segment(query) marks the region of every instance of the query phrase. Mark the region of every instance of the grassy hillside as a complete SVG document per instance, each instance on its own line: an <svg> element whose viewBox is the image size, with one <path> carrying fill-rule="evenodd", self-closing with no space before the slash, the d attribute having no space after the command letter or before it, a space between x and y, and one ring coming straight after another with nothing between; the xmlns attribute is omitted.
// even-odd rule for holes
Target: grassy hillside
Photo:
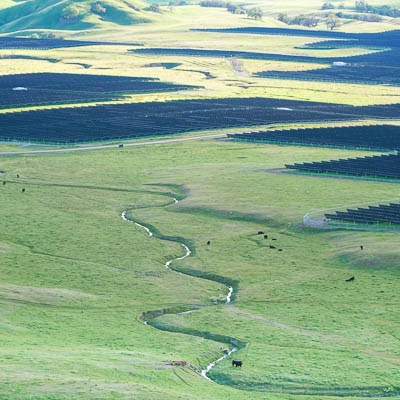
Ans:
<svg viewBox="0 0 400 400"><path fill-rule="evenodd" d="M142 9L146 7L144 2L128 0L127 1L113 0L105 0L100 2L96 0L82 1L56 0L52 0L44 2L40 0L33 0L27 2L17 3L0 11L0 19L1 27L0 32L9 32L33 29L76 30L81 30L100 27L104 25L131 25L136 23L145 22L149 20L143 13ZM95 8L94 4L101 4L101 8Z"/></svg>
<svg viewBox="0 0 400 400"><path fill-rule="evenodd" d="M0 300L2 304L2 379L0 397L55 399L71 398L202 399L290 399L290 393L305 394L298 399L307 399L312 393L322 400L327 395L360 396L398 393L400 357L398 350L400 308L398 302L399 264L398 233L388 232L317 231L299 226L303 215L312 210L398 197L398 185L271 173L286 162L334 158L366 154L361 152L203 141L137 147L81 153L5 157L1 158L2 179L8 182L1 186L1 271ZM158 328L208 335L227 335L247 343L245 348L215 366L210 375L222 384L209 383L198 372L230 347L226 344L180 333L169 333L143 324L139 318L144 311L177 309L202 308L187 314L166 314L156 320ZM164 267L165 261L184 255L181 245L161 238L179 238L190 246L193 255L171 266L188 274L236 280L234 303L228 306L221 303L228 289L220 283L179 274ZM121 213L127 209L128 217L150 227L156 235L150 239L143 228L122 220ZM233 357L243 361L242 369L234 369L229 365ZM173 360L183 360L189 364L183 367L170 365ZM268 240L256 234L260 229L270 236ZM352 274L356 282L344 282ZM270 249L271 243L283 250ZM181 200L175 205L172 196Z"/></svg>
<svg viewBox="0 0 400 400"><path fill-rule="evenodd" d="M189 1L187 5L170 5L165 2L158 2L162 5L158 11L151 11L149 5L157 2L146 2L138 0L51 0L44 2L40 0L18 1L7 0L0 5L0 33L32 34L32 30L55 30L60 35L67 37L75 31L84 36L88 34L93 35L92 29L95 28L96 34L105 34L110 41L110 32L114 41L125 36L128 31L120 30L125 26L133 27L144 22L151 22L145 30L156 32L169 31L189 25L199 28L209 27L214 28L242 26L269 26L288 27L285 23L278 20L278 15L284 13L291 19L301 15L318 18L320 20L318 29L327 29L325 22L329 11L336 13L340 11L347 13L354 11L354 1L333 2L334 10L320 10L323 2L316 0L300 4L294 1L288 0L272 5L268 2L258 1L242 5L245 11L257 6L262 10L263 16L261 20L250 19L246 14L230 14L225 8L205 7L194 6ZM380 22L367 22L354 19L343 18L335 29L351 32L370 31L379 31L389 29L395 29L399 24L397 18L383 17ZM373 6L388 5L394 7L398 6L395 1L389 1L375 0L367 3ZM65 9L71 6L76 10L77 14L65 19ZM137 32L143 33L141 26ZM135 30L130 32L135 35Z"/></svg>
<svg viewBox="0 0 400 400"><path fill-rule="evenodd" d="M0 399L35 400L95 399L176 400L310 400L383 398L400 396L400 278L399 231L314 229L301 225L304 214L400 198L398 183L287 174L281 171L287 164L371 155L364 151L265 145L210 139L192 140L195 133L171 136L172 142L145 144L138 140L97 150L26 154L16 152L51 147L22 143L0 144L0 150L15 154L0 154L0 356L1 362ZM191 91L132 94L124 102L198 98L266 97L360 105L400 103L399 86L260 78L254 75L261 71L299 71L330 66L311 62L201 57L133 53L131 49L153 47L237 50L339 58L373 51L368 48L313 49L306 46L315 39L299 36L237 34L195 31L190 28L261 26L288 27L276 19L278 13L318 13L323 1L302 2L286 0L272 6L271 2L255 1L265 11L262 21L228 13L224 8L205 8L195 5L164 7L156 14L135 0L102 0L106 14L90 12L93 1L0 1L0 33L30 36L49 32L64 37L132 43L141 45L95 45L80 47L45 49L7 48L0 50L0 75L43 72L159 78L163 81L202 87ZM378 24L355 20L339 26L336 30L372 32L396 28L399 21L386 19ZM209 373L212 383L200 374L205 367L232 349L232 343L239 344L239 350L216 364ZM80 18L67 24L59 15L72 2L81 12ZM12 104L0 110L0 115L24 110ZM83 104L53 105L43 104L26 108L76 107ZM230 285L233 289L232 303L225 304ZM232 358L244 362L241 368L232 367ZM104 127L94 122L93 129L102 132ZM320 126L318 120L304 125Z"/></svg>

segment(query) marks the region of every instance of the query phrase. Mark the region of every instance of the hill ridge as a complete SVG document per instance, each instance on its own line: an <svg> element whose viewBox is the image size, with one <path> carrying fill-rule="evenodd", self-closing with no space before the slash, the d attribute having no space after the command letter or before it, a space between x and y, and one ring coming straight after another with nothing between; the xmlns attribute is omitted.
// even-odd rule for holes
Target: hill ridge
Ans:
<svg viewBox="0 0 400 400"><path fill-rule="evenodd" d="M0 33L6 33L34 29L75 30L92 29L112 24L119 25L129 25L139 23L149 22L150 18L144 11L146 4L140 0L76 0L72 2L69 0L49 0L45 2L38 0L23 1L0 10Z"/></svg>

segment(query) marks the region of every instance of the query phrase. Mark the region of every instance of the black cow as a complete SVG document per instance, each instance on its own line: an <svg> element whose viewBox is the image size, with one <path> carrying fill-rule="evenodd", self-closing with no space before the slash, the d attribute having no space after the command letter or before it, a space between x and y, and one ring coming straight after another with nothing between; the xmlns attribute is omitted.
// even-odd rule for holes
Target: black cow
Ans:
<svg viewBox="0 0 400 400"><path fill-rule="evenodd" d="M360 249L363 250L363 245L360 245Z"/></svg>
<svg viewBox="0 0 400 400"><path fill-rule="evenodd" d="M3 185L6 185L6 181L3 181Z"/></svg>
<svg viewBox="0 0 400 400"><path fill-rule="evenodd" d="M207 240L207 245L210 245L211 243L210 239L208 242Z"/></svg>
<svg viewBox="0 0 400 400"><path fill-rule="evenodd" d="M353 282L355 279L355 277L353 276L351 277L347 279L346 278L346 282Z"/></svg>
<svg viewBox="0 0 400 400"><path fill-rule="evenodd" d="M264 239L268 239L268 235L266 234L264 234Z"/></svg>
<svg viewBox="0 0 400 400"><path fill-rule="evenodd" d="M258 235L261 235L265 233L262 231L258 231Z"/></svg>
<svg viewBox="0 0 400 400"><path fill-rule="evenodd" d="M120 145L117 147L122 148L124 147L124 144L118 144Z"/></svg>
<svg viewBox="0 0 400 400"><path fill-rule="evenodd" d="M25 192L25 188L22 188L22 192Z"/></svg>
<svg viewBox="0 0 400 400"><path fill-rule="evenodd" d="M237 367L242 367L242 361L236 360L232 360L232 366Z"/></svg>
<svg viewBox="0 0 400 400"><path fill-rule="evenodd" d="M272 245L270 245L269 248L274 249L276 249L276 247Z"/></svg>

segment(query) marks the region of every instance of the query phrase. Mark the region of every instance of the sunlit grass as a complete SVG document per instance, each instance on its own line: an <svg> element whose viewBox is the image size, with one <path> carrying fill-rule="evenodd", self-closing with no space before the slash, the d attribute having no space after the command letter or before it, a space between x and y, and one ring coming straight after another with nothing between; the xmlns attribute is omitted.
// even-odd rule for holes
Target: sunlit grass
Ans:
<svg viewBox="0 0 400 400"><path fill-rule="evenodd" d="M1 229L0 234L0 299L1 357L0 399L134 399L289 400L294 392L299 400L337 395L348 398L399 394L400 344L398 233L342 230L315 230L301 226L304 214L399 197L398 184L287 174L280 172L284 164L360 156L369 152L203 140L129 147L70 153L2 156L0 166ZM151 15L155 23L120 27L103 23L103 30L57 32L65 37L122 42L133 45L94 46L51 50L1 50L0 74L51 72L155 77L168 82L198 85L203 88L184 92L132 95L123 101L139 102L190 98L247 97L258 96L359 105L399 103L400 99L398 87L308 82L253 78L251 74L265 70L302 70L322 65L273 61L239 60L247 75L239 74L228 60L222 58L139 55L128 52L137 42L149 47L187 47L211 49L227 49L294 54L345 56L365 49L318 51L302 48L311 38L242 35L193 32L190 28L254 26L285 26L276 20L277 12L286 11L292 15L320 9L321 1L304 2L288 1L273 5L258 1L267 15L259 22L218 9L189 6L163 9L163 15ZM198 372L229 349L227 341L210 340L213 335L247 343L236 353L216 365L209 375L220 384L207 382ZM393 28L391 23L373 24L354 22L339 27L343 31L376 31ZM8 143L0 145L2 151L18 151L52 146ZM179 240L189 245L192 255L165 268L166 261L184 255ZM120 218L124 210L129 218L153 229L154 237L149 237L143 228ZM156 309L163 315L145 325L140 316ZM233 304L223 304L228 289L224 283L234 285ZM151 67L151 63L178 62L174 69ZM241 369L230 366L233 357L244 361ZM185 368L171 365L173 360L187 361ZM177 315L174 310L197 310ZM23 55L37 59L6 58ZM157 330L152 324L175 332ZM300 126L320 126L316 122ZM354 275L355 282L344 281Z"/></svg>
<svg viewBox="0 0 400 400"><path fill-rule="evenodd" d="M303 214L313 210L398 196L398 185L363 181L320 178L270 173L271 169L281 168L286 163L369 154L364 152L204 141L105 150L76 154L18 156L2 158L2 177L7 183L1 186L2 209L1 252L2 261L0 295L2 303L3 359L1 394L17 393L20 398L48 393L49 398L60 398L67 393L73 397L98 398L100 392L107 398L119 398L131 390L139 399L185 397L219 399L266 398L253 390L269 390L280 393L269 398L287 399L291 384L300 385L302 391L336 390L343 394L361 387L376 386L378 392L396 385L398 378L398 303L397 299L398 255L395 232L314 231L300 226ZM241 370L231 369L230 358L217 365L210 375L233 387L240 382L248 392L208 383L194 369L170 367L170 360L185 360L199 370L228 349L227 344L158 330L144 324L138 319L144 311L171 309L181 306L201 309L192 313L178 315L166 314L156 323L203 334L227 335L247 343L247 347L234 356L245 363ZM190 245L193 255L172 265L174 269L206 277L219 276L239 282L234 304L225 306L220 304L228 289L220 283L179 274L164 267L165 261L182 255L182 247L164 237L180 237ZM122 210L130 210L128 216L155 229L157 236L150 239L143 229L120 218ZM269 235L268 240L257 234L260 229ZM344 282L351 275L357 276L354 283ZM171 197L182 199L176 205Z"/></svg>

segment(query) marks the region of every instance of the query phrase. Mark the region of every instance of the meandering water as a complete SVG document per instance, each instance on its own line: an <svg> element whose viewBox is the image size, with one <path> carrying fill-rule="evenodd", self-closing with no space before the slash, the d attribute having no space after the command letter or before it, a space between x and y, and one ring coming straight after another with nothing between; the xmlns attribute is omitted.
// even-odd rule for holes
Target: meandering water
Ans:
<svg viewBox="0 0 400 400"><path fill-rule="evenodd" d="M229 356L234 352L239 349L236 347L232 347L228 352L217 359L209 363L204 369L200 371L201 376L202 376L209 381L214 382L211 378L207 375L214 366L219 362L223 360ZM179 244L184 248L185 252L184 256L177 257L167 261L164 266L168 269L171 269L170 266L174 261L182 260L190 256L192 252L191 251L188 246L181 242L175 240L169 239L161 239L164 240L172 241ZM137 226L145 230L149 237L153 237L153 232L146 226L127 218L127 210L122 212L121 217L125 222L133 223ZM233 287L227 285L228 293L226 297L225 304L229 304L231 301L233 293ZM173 198L174 204L178 203L178 199ZM190 311L185 311L186 313L196 311L194 310L188 310ZM145 319L144 324L146 325L148 324ZM175 271L176 272L182 274L181 272Z"/></svg>
<svg viewBox="0 0 400 400"><path fill-rule="evenodd" d="M139 223L128 219L126 216L127 211L124 211L121 216L121 218L125 221L132 223L136 224L135 225L140 227L144 229L147 233L149 237L152 237L153 235L149 228Z"/></svg>
<svg viewBox="0 0 400 400"><path fill-rule="evenodd" d="M369 386L364 388L358 387L353 388L349 387L337 388L321 387L315 388L309 387L308 392L310 396L320 395L327 396L361 396L367 398L373 398L378 397L379 391L371 394ZM230 336L220 336L220 343L229 344L232 348L221 356L208 364L205 368L200 371L200 375L208 381L215 382L209 377L209 373L215 365L228 357L233 353L237 351L241 348L245 347L245 343L239 341ZM286 390L283 385L270 385L270 393L276 392L297 395L295 394L308 394L303 388L288 385ZM166 240L180 244L183 248L185 252L184 256L177 257L167 261L165 267L177 273L181 273L170 268L171 263L175 261L182 260L191 255L192 253L189 247L183 243L169 238L159 238L162 240ZM150 321L171 311L163 309L154 311L144 312L142 319L145 325L152 325ZM149 237L154 236L150 229L144 225L127 218L127 211L124 211L121 216L122 220L132 223L145 230ZM234 293L233 287L226 285L228 292L225 299L225 304L229 304L232 300ZM400 396L396 388L394 393L387 393L382 389L382 396L390 398L397 398ZM179 314L195 312L198 309L189 309L187 310L174 313ZM208 338L201 332L198 331L192 335ZM179 202L174 197L174 204ZM265 392L265 384L261 389ZM215 339L210 340L219 341Z"/></svg>
<svg viewBox="0 0 400 400"><path fill-rule="evenodd" d="M234 352L238 350L236 347L233 347L230 351L222 356L216 360L208 364L207 367L200 372L203 377L209 381L214 382L207 374L216 364L229 356Z"/></svg>

